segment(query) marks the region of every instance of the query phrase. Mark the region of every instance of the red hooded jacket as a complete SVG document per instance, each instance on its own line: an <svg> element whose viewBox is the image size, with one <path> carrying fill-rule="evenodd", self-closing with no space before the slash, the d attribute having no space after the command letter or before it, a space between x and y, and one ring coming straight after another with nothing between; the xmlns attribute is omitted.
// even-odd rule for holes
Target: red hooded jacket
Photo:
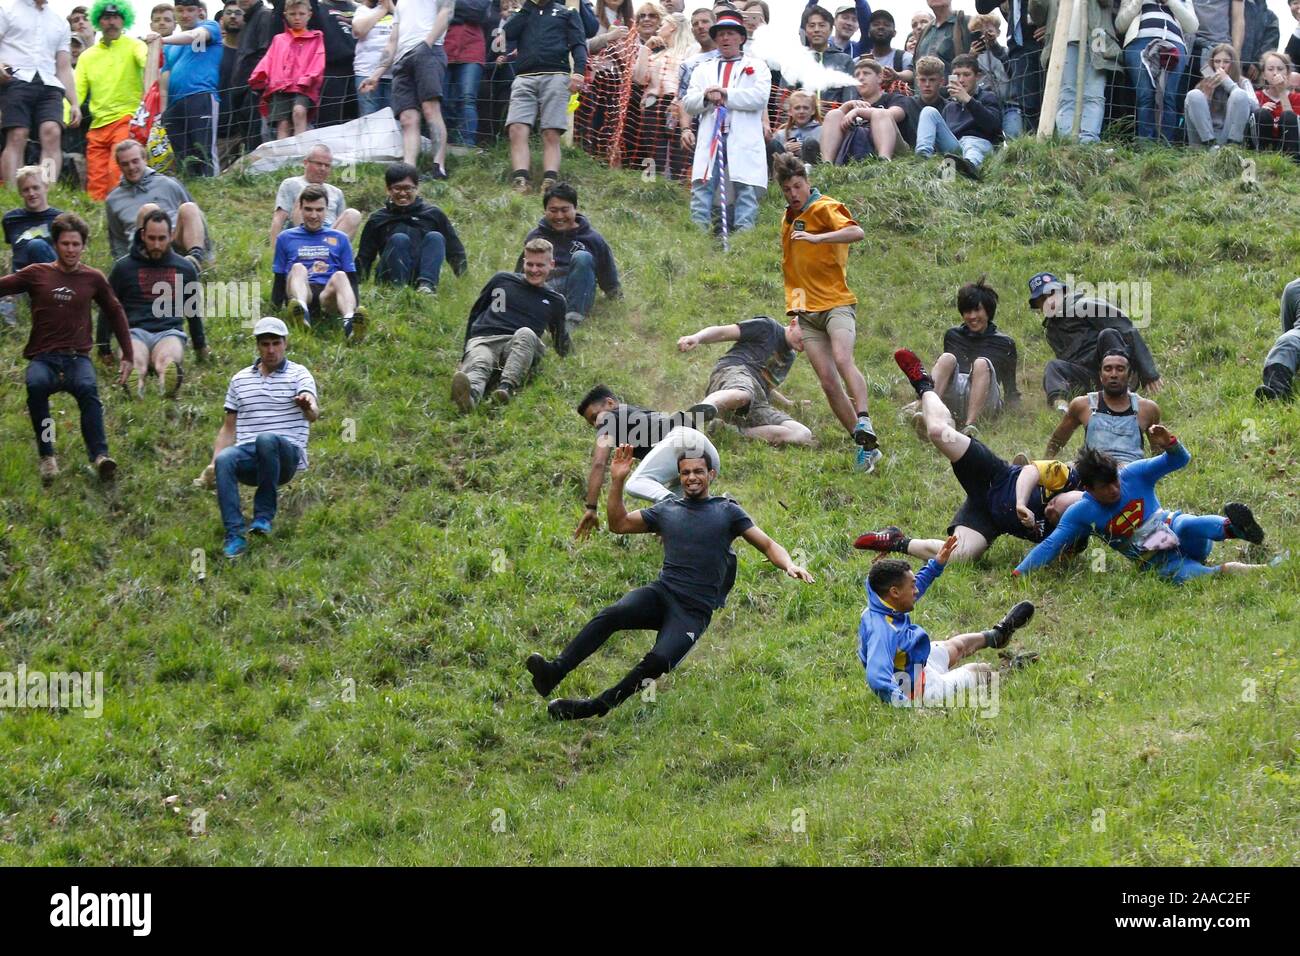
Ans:
<svg viewBox="0 0 1300 956"><path fill-rule="evenodd" d="M319 104L325 68L325 52L323 34L317 30L305 30L297 37L287 30L274 37L267 52L254 68L248 80L250 88L268 93L295 93L307 96L315 106ZM258 107L265 118L269 113L269 95L262 97Z"/></svg>

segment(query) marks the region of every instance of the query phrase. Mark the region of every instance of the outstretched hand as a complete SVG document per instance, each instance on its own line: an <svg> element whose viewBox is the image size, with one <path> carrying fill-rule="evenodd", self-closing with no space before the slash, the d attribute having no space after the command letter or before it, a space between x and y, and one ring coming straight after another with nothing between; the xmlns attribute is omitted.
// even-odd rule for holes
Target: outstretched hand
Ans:
<svg viewBox="0 0 1300 956"><path fill-rule="evenodd" d="M624 443L618 446L613 457L610 469L611 482L621 483L625 482L631 471L634 460L632 445Z"/></svg>
<svg viewBox="0 0 1300 956"><path fill-rule="evenodd" d="M688 351L696 347L699 343L699 337L693 334L680 337L677 342L678 349L683 352Z"/></svg>
<svg viewBox="0 0 1300 956"><path fill-rule="evenodd" d="M1174 437L1164 424L1153 424L1148 428L1147 432L1152 445L1163 450L1174 442Z"/></svg>
<svg viewBox="0 0 1300 956"><path fill-rule="evenodd" d="M814 583L814 579L808 570L801 566L792 564L785 572L790 577L808 583Z"/></svg>
<svg viewBox="0 0 1300 956"><path fill-rule="evenodd" d="M949 536L941 547L935 558L936 562L941 565L946 565L950 560L958 545L958 537L954 534Z"/></svg>
<svg viewBox="0 0 1300 956"><path fill-rule="evenodd" d="M574 536L575 540L580 540L584 539L589 535L591 531L599 529L599 519L596 510L586 510L577 527Z"/></svg>

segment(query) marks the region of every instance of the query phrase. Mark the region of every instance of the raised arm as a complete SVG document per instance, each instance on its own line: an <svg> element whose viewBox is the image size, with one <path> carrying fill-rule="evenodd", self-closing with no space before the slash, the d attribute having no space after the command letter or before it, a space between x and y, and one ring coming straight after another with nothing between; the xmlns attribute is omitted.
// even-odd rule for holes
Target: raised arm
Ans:
<svg viewBox="0 0 1300 956"><path fill-rule="evenodd" d="M743 534L744 539L766 557L768 561L790 577L812 584L814 579L806 569L794 563L785 548L765 534L757 525L751 525Z"/></svg>
<svg viewBox="0 0 1300 956"><path fill-rule="evenodd" d="M586 486L584 513L575 531L574 539L584 539L591 531L599 529L598 508L600 492L604 482L605 473L613 448L612 437L600 430L600 425L598 421L598 433L594 448Z"/></svg>
<svg viewBox="0 0 1300 956"><path fill-rule="evenodd" d="M641 510L627 512L623 499L624 485L631 471L634 459L632 447L628 444L621 444L615 452L610 470L611 486L607 499L607 521L609 529L615 533L626 534L647 533L651 530L645 521Z"/></svg>
<svg viewBox="0 0 1300 956"><path fill-rule="evenodd" d="M1081 418L1083 409L1087 407L1088 400L1086 396L1080 396L1071 401L1061 421L1049 439L1046 448L1045 458L1055 458L1063 447L1067 445L1075 431L1082 423Z"/></svg>
<svg viewBox="0 0 1300 956"><path fill-rule="evenodd" d="M724 326L713 326L707 327L691 335L684 336L679 338L677 344L679 351L688 351L702 344L726 341L738 341L741 335L741 331L738 323Z"/></svg>

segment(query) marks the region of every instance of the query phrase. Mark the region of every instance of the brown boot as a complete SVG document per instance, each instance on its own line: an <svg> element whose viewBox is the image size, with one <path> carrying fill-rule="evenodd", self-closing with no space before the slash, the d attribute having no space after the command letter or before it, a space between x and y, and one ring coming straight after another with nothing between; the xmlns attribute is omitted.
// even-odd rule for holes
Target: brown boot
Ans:
<svg viewBox="0 0 1300 956"><path fill-rule="evenodd" d="M52 455L40 457L39 464L39 473L43 482L48 483L52 481L59 473L59 468L56 457Z"/></svg>
<svg viewBox="0 0 1300 956"><path fill-rule="evenodd" d="M101 481L110 481L114 479L117 468L117 462L106 454L102 454L94 460L93 466L96 470Z"/></svg>

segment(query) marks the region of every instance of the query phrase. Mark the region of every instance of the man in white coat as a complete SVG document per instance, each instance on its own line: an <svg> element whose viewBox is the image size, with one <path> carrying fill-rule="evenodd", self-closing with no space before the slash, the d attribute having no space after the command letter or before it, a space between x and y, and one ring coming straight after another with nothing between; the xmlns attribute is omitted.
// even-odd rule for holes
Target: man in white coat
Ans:
<svg viewBox="0 0 1300 956"><path fill-rule="evenodd" d="M756 226L759 192L767 183L767 160L761 122L770 96L771 71L763 60L742 54L741 49L748 35L741 14L725 10L709 30L720 56L697 66L682 104L688 113L701 116L692 169L691 217L694 222L708 229L713 206L719 201L715 194L720 150L724 165L723 188L730 184L734 198L734 230L739 231ZM723 134L716 150L714 141L720 106L726 108Z"/></svg>

